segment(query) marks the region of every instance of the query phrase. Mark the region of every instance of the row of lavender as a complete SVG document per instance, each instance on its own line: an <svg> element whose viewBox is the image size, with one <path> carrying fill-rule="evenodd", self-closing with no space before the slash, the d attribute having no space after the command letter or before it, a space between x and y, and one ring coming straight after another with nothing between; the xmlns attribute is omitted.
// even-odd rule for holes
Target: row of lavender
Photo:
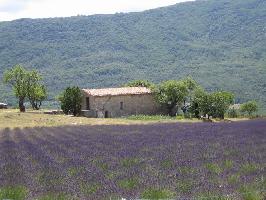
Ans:
<svg viewBox="0 0 266 200"><path fill-rule="evenodd" d="M227 123L162 124L150 125L120 126L92 126L22 129L9 130L5 129L0 132L0 188L13 187L21 187L25 188L26 199L33 199L60 194L62 199L92 199L143 198L162 198L166 197L173 198L194 198L208 195L223 196L234 194L234 199L242 199L241 190L245 186L255 188L263 195L266 185L265 179L266 169L266 121L259 120L245 122Z"/></svg>

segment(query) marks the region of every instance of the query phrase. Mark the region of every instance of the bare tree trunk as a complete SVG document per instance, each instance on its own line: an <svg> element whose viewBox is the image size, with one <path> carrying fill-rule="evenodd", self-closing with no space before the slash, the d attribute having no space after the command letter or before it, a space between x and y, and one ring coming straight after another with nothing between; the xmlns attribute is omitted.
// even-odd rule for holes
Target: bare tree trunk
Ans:
<svg viewBox="0 0 266 200"><path fill-rule="evenodd" d="M25 98L19 98L19 106L20 112L25 112L24 99Z"/></svg>
<svg viewBox="0 0 266 200"><path fill-rule="evenodd" d="M171 104L167 106L168 112L168 114L172 117L174 117L176 114L175 110L174 112L175 104Z"/></svg>

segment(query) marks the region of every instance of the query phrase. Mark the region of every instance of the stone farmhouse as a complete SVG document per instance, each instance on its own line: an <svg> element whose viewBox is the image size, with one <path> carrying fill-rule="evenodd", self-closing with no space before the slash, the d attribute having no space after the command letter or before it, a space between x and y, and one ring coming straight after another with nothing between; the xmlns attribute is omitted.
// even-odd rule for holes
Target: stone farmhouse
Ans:
<svg viewBox="0 0 266 200"><path fill-rule="evenodd" d="M88 117L104 118L119 117L125 116L142 114L149 115L158 114L162 114L163 112L159 105L156 102L152 93L150 89L145 87L122 87L120 88L115 88L93 89L82 89L83 98L82 99L82 115Z"/></svg>

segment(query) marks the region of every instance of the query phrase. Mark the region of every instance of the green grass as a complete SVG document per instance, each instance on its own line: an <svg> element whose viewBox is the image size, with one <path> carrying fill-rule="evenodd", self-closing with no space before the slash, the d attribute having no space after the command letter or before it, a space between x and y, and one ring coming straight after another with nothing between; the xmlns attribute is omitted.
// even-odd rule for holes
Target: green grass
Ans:
<svg viewBox="0 0 266 200"><path fill-rule="evenodd" d="M92 194L96 193L100 188L100 184L97 183L91 184L82 183L80 187L81 187L81 190L84 195L89 196Z"/></svg>
<svg viewBox="0 0 266 200"><path fill-rule="evenodd" d="M240 168L240 172L243 174L248 174L256 172L258 169L259 171L259 166L257 164L253 163L244 163L246 164L242 164Z"/></svg>
<svg viewBox="0 0 266 200"><path fill-rule="evenodd" d="M234 149L228 149L224 151L224 155L227 156L235 156L239 155L239 154L238 150Z"/></svg>
<svg viewBox="0 0 266 200"><path fill-rule="evenodd" d="M96 118L76 117L72 117L64 115L56 115L42 114L43 110L37 111L33 113L32 111L28 111L24 113L20 113L17 109L13 109L1 110L0 108L0 121L5 121L5 123L0 123L0 129L10 128L11 129L17 128L34 127L53 127L71 125L121 125L150 124L150 123L167 122L175 122L179 117L173 118L166 116L133 116L126 118ZM194 120L186 119L178 121L183 122L201 122L196 119Z"/></svg>
<svg viewBox="0 0 266 200"><path fill-rule="evenodd" d="M56 172L55 172L51 170L46 170L48 171L43 171L38 174L36 178L39 183L44 186L49 186L54 185L52 186L60 185L64 182L64 178L62 177L57 177L57 176Z"/></svg>
<svg viewBox="0 0 266 200"><path fill-rule="evenodd" d="M137 187L139 183L139 180L136 178L131 178L129 179L124 179L119 181L118 183L119 187L121 187L123 189L129 190L133 189Z"/></svg>
<svg viewBox="0 0 266 200"><path fill-rule="evenodd" d="M132 120L174 120L175 118L176 117L172 117L164 115L133 115L128 117L127 118L127 119Z"/></svg>
<svg viewBox="0 0 266 200"><path fill-rule="evenodd" d="M234 185L240 181L240 175L238 174L232 174L234 175L230 175L227 179L229 184Z"/></svg>
<svg viewBox="0 0 266 200"><path fill-rule="evenodd" d="M104 171L108 170L109 167L107 163L103 162L104 163L99 163L96 165Z"/></svg>
<svg viewBox="0 0 266 200"><path fill-rule="evenodd" d="M169 190L165 189L155 189L151 188L153 189L147 189L142 193L141 198L144 199L158 200L161 199L169 199L174 198L175 194L175 193Z"/></svg>
<svg viewBox="0 0 266 200"><path fill-rule="evenodd" d="M206 169L213 174L214 174L218 175L222 173L222 169L220 168L218 164L214 163L209 163L205 165Z"/></svg>
<svg viewBox="0 0 266 200"><path fill-rule="evenodd" d="M67 170L69 171L67 172L69 176L74 177L76 176L84 170L84 167L79 167L81 168L75 167L71 167Z"/></svg>
<svg viewBox="0 0 266 200"><path fill-rule="evenodd" d="M137 158L126 158L122 160L121 161L121 165L126 168L128 168L132 167L140 162L141 161Z"/></svg>
<svg viewBox="0 0 266 200"><path fill-rule="evenodd" d="M233 200L232 198L228 197L225 196L220 194L210 192L206 192L204 193L198 194L197 198L195 199L198 200Z"/></svg>
<svg viewBox="0 0 266 200"><path fill-rule="evenodd" d="M60 194L62 193L58 194L54 194L50 193L52 194L48 194L41 197L36 200L73 200L73 198L71 198L65 194Z"/></svg>
<svg viewBox="0 0 266 200"><path fill-rule="evenodd" d="M195 173L196 169L192 167L186 166L182 166L178 168L178 172L181 174L188 175Z"/></svg>
<svg viewBox="0 0 266 200"><path fill-rule="evenodd" d="M240 193L243 200L265 200L266 196L266 194L262 194L264 193L261 191L253 185L248 185L241 187L240 192Z"/></svg>
<svg viewBox="0 0 266 200"><path fill-rule="evenodd" d="M189 122L198 122L201 121L195 118L186 118L182 115L175 116L173 117L166 115L131 115L133 116L129 116L125 119L131 120L148 121L174 121L179 120Z"/></svg>
<svg viewBox="0 0 266 200"><path fill-rule="evenodd" d="M172 160L165 160L161 162L161 167L166 169L169 168L173 167L174 164Z"/></svg>
<svg viewBox="0 0 266 200"><path fill-rule="evenodd" d="M225 160L223 164L223 168L229 170L233 168L234 164L235 163L231 160Z"/></svg>
<svg viewBox="0 0 266 200"><path fill-rule="evenodd" d="M10 186L6 187L0 188L0 198L1 200L3 199L7 199L22 200L26 199L28 192L28 190L23 186Z"/></svg>
<svg viewBox="0 0 266 200"><path fill-rule="evenodd" d="M178 192L187 194L190 193L193 188L193 180L187 179L185 180L181 180L183 181L179 180L177 182L177 190Z"/></svg>

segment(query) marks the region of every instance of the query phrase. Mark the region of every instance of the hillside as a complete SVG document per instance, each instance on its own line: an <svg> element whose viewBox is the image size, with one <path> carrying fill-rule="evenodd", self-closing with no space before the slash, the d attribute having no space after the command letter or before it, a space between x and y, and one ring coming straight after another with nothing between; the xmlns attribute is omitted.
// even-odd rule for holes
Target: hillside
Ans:
<svg viewBox="0 0 266 200"><path fill-rule="evenodd" d="M212 0L183 3L167 7L137 13L106 15L80 16L65 18L33 19L23 19L0 23L0 79L5 70L14 65L20 63L29 68L36 68L41 72L48 87L51 99L67 86L72 85L77 85L81 87L101 87L118 86L133 79L147 79L157 82L168 79L178 79L185 76L190 75L210 91L220 88L233 91L237 96L237 103L254 98L266 107L266 0ZM0 87L0 101L14 101L9 88L3 85L1 80Z"/></svg>

